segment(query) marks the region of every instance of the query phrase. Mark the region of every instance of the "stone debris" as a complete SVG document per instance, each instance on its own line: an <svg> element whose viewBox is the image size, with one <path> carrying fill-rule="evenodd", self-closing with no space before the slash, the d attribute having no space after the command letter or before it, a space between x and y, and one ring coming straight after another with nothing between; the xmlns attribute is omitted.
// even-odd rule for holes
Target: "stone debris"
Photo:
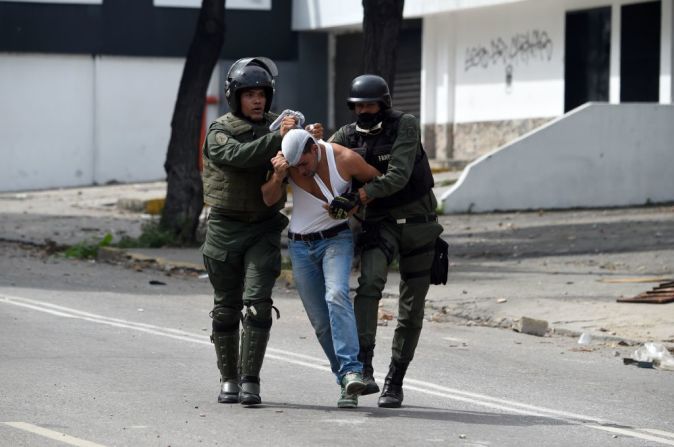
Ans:
<svg viewBox="0 0 674 447"><path fill-rule="evenodd" d="M547 332L549 326L547 321L543 320L539 320L523 316L513 324L513 330L521 333L538 336L544 336Z"/></svg>

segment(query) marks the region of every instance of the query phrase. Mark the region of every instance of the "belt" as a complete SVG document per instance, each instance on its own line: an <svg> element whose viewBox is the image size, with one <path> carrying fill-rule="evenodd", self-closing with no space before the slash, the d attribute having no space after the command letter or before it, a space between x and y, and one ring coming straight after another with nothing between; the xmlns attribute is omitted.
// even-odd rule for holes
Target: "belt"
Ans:
<svg viewBox="0 0 674 447"><path fill-rule="evenodd" d="M437 222L437 215L433 214L432 215L428 215L414 216L406 218L396 219L396 224L424 223Z"/></svg>
<svg viewBox="0 0 674 447"><path fill-rule="evenodd" d="M343 223L338 225L322 231L310 233L303 234L295 233L289 231L288 234L289 239L296 241L313 241L331 238L335 236L341 232L350 228L347 222Z"/></svg>

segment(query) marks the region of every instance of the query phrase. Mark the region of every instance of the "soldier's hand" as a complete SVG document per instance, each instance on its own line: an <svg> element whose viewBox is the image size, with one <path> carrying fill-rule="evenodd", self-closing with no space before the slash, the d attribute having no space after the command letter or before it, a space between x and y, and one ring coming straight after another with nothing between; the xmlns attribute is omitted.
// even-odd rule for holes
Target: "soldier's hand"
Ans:
<svg viewBox="0 0 674 447"><path fill-rule="evenodd" d="M281 137L282 136L283 136L290 130L296 127L297 119L296 117L288 115L289 116L284 117L281 123L281 125L279 129Z"/></svg>
<svg viewBox="0 0 674 447"><path fill-rule="evenodd" d="M370 199L364 189L365 188L360 188L358 191L358 195L359 199L362 204L366 204L370 202L373 199Z"/></svg>
<svg viewBox="0 0 674 447"><path fill-rule="evenodd" d="M280 179L283 180L287 175L289 166L287 161L283 155L281 151L278 151L276 156L274 156L271 160L272 165L274 170L274 174Z"/></svg>
<svg viewBox="0 0 674 447"><path fill-rule="evenodd" d="M331 202L328 208L328 214L334 219L345 219L351 216L357 209L360 204L358 196L355 192L348 192L334 198Z"/></svg>
<svg viewBox="0 0 674 447"><path fill-rule="evenodd" d="M324 129L321 123L316 123L305 126L305 130L309 132L316 140L320 140L323 139L324 131Z"/></svg>

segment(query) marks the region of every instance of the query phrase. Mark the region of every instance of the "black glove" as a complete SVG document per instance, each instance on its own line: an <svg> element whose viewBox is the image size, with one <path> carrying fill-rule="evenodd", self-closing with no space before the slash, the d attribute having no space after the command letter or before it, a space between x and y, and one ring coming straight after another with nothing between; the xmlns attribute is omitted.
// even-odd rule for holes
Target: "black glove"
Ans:
<svg viewBox="0 0 674 447"><path fill-rule="evenodd" d="M359 198L357 192L348 192L334 198L330 204L328 212L333 219L345 219L348 217L348 213L360 204Z"/></svg>

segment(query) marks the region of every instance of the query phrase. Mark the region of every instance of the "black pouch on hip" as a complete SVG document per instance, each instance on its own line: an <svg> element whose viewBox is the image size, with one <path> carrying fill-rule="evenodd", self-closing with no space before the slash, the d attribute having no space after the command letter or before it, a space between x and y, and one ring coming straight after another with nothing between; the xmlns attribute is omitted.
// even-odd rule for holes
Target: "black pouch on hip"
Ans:
<svg viewBox="0 0 674 447"><path fill-rule="evenodd" d="M438 236L435 243L435 249L433 262L431 268L431 277L430 282L435 285L446 284L448 276L448 243Z"/></svg>

